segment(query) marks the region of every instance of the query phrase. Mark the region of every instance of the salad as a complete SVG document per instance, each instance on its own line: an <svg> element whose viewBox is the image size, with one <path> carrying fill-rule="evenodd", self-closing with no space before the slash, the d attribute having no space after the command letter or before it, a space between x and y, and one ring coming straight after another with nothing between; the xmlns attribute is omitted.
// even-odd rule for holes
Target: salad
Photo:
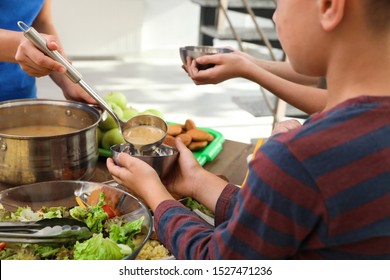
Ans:
<svg viewBox="0 0 390 280"><path fill-rule="evenodd" d="M115 211L105 201L105 196L103 192L100 192L96 204L92 206L87 206L76 197L79 205L67 210L65 207L43 207L37 211L33 211L30 207L20 207L14 212L7 212L0 203L0 222L9 221L37 221L43 219L69 217L85 222L88 227L93 234L92 237L84 241L78 241L74 244L31 244L0 242L0 260L33 259L37 260L41 259L62 260L114 260L121 259L131 254L136 248L138 244L133 243L142 235L142 227L144 219L143 216L133 221L128 221L122 216L118 216Z"/></svg>
<svg viewBox="0 0 390 280"><path fill-rule="evenodd" d="M183 199L183 204L193 211L196 210L198 210L204 214L212 218L214 218L214 213L209 209L205 207L205 206L194 199L190 197L189 197L184 200Z"/></svg>

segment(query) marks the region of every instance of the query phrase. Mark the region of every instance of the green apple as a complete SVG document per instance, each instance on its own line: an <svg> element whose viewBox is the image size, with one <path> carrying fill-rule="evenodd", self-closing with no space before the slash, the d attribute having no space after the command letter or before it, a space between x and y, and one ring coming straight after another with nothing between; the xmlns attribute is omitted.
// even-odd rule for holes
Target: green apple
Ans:
<svg viewBox="0 0 390 280"><path fill-rule="evenodd" d="M157 116L161 118L164 118L163 114L158 110L156 109L148 109L144 111L139 114L149 114Z"/></svg>
<svg viewBox="0 0 390 280"><path fill-rule="evenodd" d="M97 135L98 147L101 147L102 140L104 133L101 128L97 127Z"/></svg>
<svg viewBox="0 0 390 280"><path fill-rule="evenodd" d="M111 92L107 94L102 98L108 103L111 103L115 104L121 108L122 110L126 109L127 105L127 99L124 93L120 92Z"/></svg>
<svg viewBox="0 0 390 280"><path fill-rule="evenodd" d="M121 120L126 122L126 121L135 116L139 114L139 111L136 109L132 107L130 107L123 110L123 116Z"/></svg>
<svg viewBox="0 0 390 280"><path fill-rule="evenodd" d="M102 140L102 148L109 150L111 146L115 145L116 144L120 144L125 143L125 141L121 133L118 128L112 128L104 133Z"/></svg>
<svg viewBox="0 0 390 280"><path fill-rule="evenodd" d="M108 130L113 128L117 128L117 124L113 117L107 112L106 111L107 115L106 118L101 121L100 120L99 127L103 130ZM120 120L121 119L123 118L123 110L119 106L114 103L111 103L107 102L107 103L112 109Z"/></svg>

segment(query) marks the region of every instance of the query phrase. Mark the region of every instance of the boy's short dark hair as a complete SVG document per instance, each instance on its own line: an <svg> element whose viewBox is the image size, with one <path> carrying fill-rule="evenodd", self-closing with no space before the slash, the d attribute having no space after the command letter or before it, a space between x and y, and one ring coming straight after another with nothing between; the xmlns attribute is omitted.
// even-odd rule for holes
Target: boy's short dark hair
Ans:
<svg viewBox="0 0 390 280"><path fill-rule="evenodd" d="M369 25L374 28L378 31L387 32L390 30L390 0L363 0L365 3L364 7L366 11L368 22Z"/></svg>

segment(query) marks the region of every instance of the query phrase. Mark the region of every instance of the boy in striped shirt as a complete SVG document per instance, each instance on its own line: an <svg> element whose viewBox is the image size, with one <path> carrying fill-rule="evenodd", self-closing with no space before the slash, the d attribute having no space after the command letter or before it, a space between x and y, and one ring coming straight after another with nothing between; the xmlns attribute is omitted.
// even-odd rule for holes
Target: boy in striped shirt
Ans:
<svg viewBox="0 0 390 280"><path fill-rule="evenodd" d="M295 70L303 75L325 76L328 84L328 95L324 110L311 116L302 126L273 136L263 145L249 165L249 177L242 188L228 183L199 166L189 150L178 139L176 144L180 152L179 169L163 184L153 169L139 160L122 153L118 160L123 167L117 166L108 158L107 167L117 182L141 196L151 208L154 214L156 232L161 240L178 259L390 259L390 16L390 0L278 0L274 18L281 43ZM196 199L215 213L215 227L211 227L178 202L174 200L168 191ZM263 74L258 68L234 54L221 54L216 57L232 64L242 77L252 80Z"/></svg>

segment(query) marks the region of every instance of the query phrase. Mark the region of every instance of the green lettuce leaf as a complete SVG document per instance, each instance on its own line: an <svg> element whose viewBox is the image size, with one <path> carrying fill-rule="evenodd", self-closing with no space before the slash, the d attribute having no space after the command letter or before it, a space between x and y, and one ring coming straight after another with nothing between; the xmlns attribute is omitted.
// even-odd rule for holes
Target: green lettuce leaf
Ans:
<svg viewBox="0 0 390 280"><path fill-rule="evenodd" d="M101 233L93 235L93 237L81 243L77 241L74 247L74 259L77 260L118 260L123 258L123 254L121 253L121 249L115 242L108 238L103 238L103 235Z"/></svg>
<svg viewBox="0 0 390 280"><path fill-rule="evenodd" d="M44 219L45 218L49 218L47 219L54 218L60 218L64 217L66 211L66 207L42 207L39 212L42 213Z"/></svg>
<svg viewBox="0 0 390 280"><path fill-rule="evenodd" d="M114 224L110 227L109 232L109 238L119 244L123 244L127 245L133 249L134 249L134 245L132 241L133 237L137 234L141 232L143 221L144 221L144 217L142 217L134 221L129 222L122 226L118 226L117 224Z"/></svg>
<svg viewBox="0 0 390 280"><path fill-rule="evenodd" d="M41 219L42 219L42 213L37 212L33 211L30 207L26 206L28 207L20 207L13 213L11 213L11 219L15 221L37 221Z"/></svg>
<svg viewBox="0 0 390 280"><path fill-rule="evenodd" d="M103 210L102 206L104 203L104 193L100 193L100 196L98 204L94 206L88 206L87 208L83 208L79 206L72 208L69 212L70 216L78 220L85 222L90 230L95 233L101 233L103 230L103 225L106 219L108 218L108 214Z"/></svg>

